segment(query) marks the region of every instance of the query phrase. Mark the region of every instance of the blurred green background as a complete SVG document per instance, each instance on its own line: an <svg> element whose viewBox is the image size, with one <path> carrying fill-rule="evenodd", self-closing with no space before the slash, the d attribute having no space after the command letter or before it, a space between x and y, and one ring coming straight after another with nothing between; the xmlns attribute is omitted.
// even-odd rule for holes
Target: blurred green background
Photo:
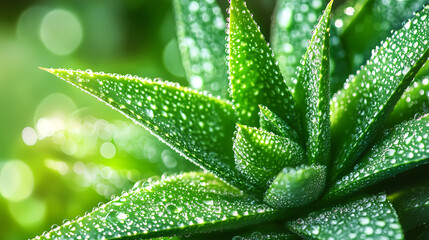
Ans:
<svg viewBox="0 0 429 240"><path fill-rule="evenodd" d="M140 127L86 94L45 72L37 67L69 68L129 74L152 78L157 77L187 85L177 46L174 18L171 0L148 1L122 0L76 0L72 1L58 0L20 0L16 1L3 1L0 5L0 183L0 239L22 239L34 237L51 228L52 224L61 224L64 219L72 219L89 211L101 202L106 202L112 196L130 188L139 180L162 174L193 170L197 168L166 147ZM260 10L254 14L266 35L269 31L270 16L274 5L273 0L249 1L249 7ZM224 0L218 2L225 9L228 2Z"/></svg>

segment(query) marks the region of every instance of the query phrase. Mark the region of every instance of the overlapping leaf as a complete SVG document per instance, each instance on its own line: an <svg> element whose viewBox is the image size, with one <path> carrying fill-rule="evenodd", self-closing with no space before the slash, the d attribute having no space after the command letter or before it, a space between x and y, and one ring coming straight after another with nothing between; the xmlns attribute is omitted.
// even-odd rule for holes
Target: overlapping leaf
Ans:
<svg viewBox="0 0 429 240"><path fill-rule="evenodd" d="M348 80L343 89L334 96L331 102L331 128L334 159L334 173L331 180L340 175L350 168L363 151L373 140L388 114L392 109L421 66L425 63L428 57L429 21L428 17L429 7L425 7L423 11L407 22L402 29L396 32L374 51L373 55L366 65L353 77Z"/></svg>
<svg viewBox="0 0 429 240"><path fill-rule="evenodd" d="M295 129L299 130L300 126L299 118L294 101L284 81L277 63L269 47L255 22L252 17L243 0L231 0L229 24L229 64L231 91L234 108L239 118L240 123L252 126L258 126L258 120L259 104L264 105L277 114Z"/></svg>
<svg viewBox="0 0 429 240"><path fill-rule="evenodd" d="M413 118L417 115L423 115L429 112L429 76L425 76L420 79L416 79L411 86L408 87L400 99L395 106L393 111L390 114L386 121L386 127L390 128L391 127L404 121L409 120Z"/></svg>
<svg viewBox="0 0 429 240"><path fill-rule="evenodd" d="M305 238L316 239L403 239L403 233L397 216L392 206L387 200L386 195L380 193L379 195L360 199L356 201L334 207L330 209L312 213L309 217L292 221L287 224L290 230Z"/></svg>
<svg viewBox="0 0 429 240"><path fill-rule="evenodd" d="M275 208L292 208L301 206L310 203L318 198L323 191L325 184L327 172L326 166L314 165L309 166L307 165L303 165L296 167L286 167L279 173L270 186L264 197L264 202Z"/></svg>
<svg viewBox="0 0 429 240"><path fill-rule="evenodd" d="M255 186L259 186L261 191L264 191L269 185L269 181L279 173L284 166L296 166L305 162L304 150L295 142L287 138L282 137L263 130L238 124L236 136L233 147L235 158L236 167L251 184Z"/></svg>
<svg viewBox="0 0 429 240"><path fill-rule="evenodd" d="M312 36L311 31L316 24L319 16L322 12L324 5L323 0L303 0L299 1L289 0L277 0L276 7L273 17L272 33L271 38L272 48L279 63L280 69L288 86L293 89L297 81L296 70L300 63L301 56L305 54L307 47L307 42Z"/></svg>
<svg viewBox="0 0 429 240"><path fill-rule="evenodd" d="M341 9L342 13L338 14L336 19L339 23L341 34L341 40L347 50L349 61L352 65L354 69L358 68L364 61L370 57L370 51L384 39L389 36L392 30L396 30L401 28L404 21L413 17L413 13L417 11L421 11L424 5L429 3L427 0L415 0L411 1L395 0L355 0L347 2Z"/></svg>
<svg viewBox="0 0 429 240"><path fill-rule="evenodd" d="M429 187L427 182L419 186L414 186L414 187L397 192L389 196L389 198L398 214L400 221L404 231L410 230L425 224L428 225L429 223Z"/></svg>
<svg viewBox="0 0 429 240"><path fill-rule="evenodd" d="M329 88L330 84L329 79L329 40L330 18L332 4L332 0L326 8L315 29L307 50L304 56L298 77L298 81L295 87L294 98L303 118L304 126L304 131L308 161L312 164L314 163L326 165L330 147L330 121L329 117L330 99Z"/></svg>
<svg viewBox="0 0 429 240"><path fill-rule="evenodd" d="M220 8L215 1L204 0L202 1L178 0L174 0L175 12L177 28L177 32L182 58L183 65L192 88L206 90L215 95L226 97L228 85L227 65L225 64L227 56L225 52L226 36L225 30L226 24Z"/></svg>
<svg viewBox="0 0 429 240"><path fill-rule="evenodd" d="M94 96L125 115L136 123L143 126L171 147L182 154L187 158L198 165L230 183L242 188L244 181L240 181L234 168L234 160L231 146L235 124L235 115L230 104L222 100L170 83L135 77L75 70L55 69L45 69L48 71Z"/></svg>
<svg viewBox="0 0 429 240"><path fill-rule="evenodd" d="M273 133L280 136L291 139L292 140L298 142L302 141L299 137L297 132L292 128L282 119L266 107L261 105L259 105L260 109L259 114L260 119L259 123L261 128L265 130Z"/></svg>
<svg viewBox="0 0 429 240"><path fill-rule="evenodd" d="M429 163L429 115L420 119L408 121L398 125L390 131L366 153L360 162L355 166L354 170L337 181L331 188L325 198L328 199L345 196L375 183L419 165Z"/></svg>
<svg viewBox="0 0 429 240"><path fill-rule="evenodd" d="M97 208L90 213L73 221L68 222L35 239L110 239L123 237L128 238L134 237L139 239L143 239L161 236L185 235L191 233L198 233L228 228L232 228L268 220L275 217L278 211L266 205L259 203L255 199L244 194L240 191L227 185L210 174L192 172L173 176L149 183L142 187L134 189Z"/></svg>

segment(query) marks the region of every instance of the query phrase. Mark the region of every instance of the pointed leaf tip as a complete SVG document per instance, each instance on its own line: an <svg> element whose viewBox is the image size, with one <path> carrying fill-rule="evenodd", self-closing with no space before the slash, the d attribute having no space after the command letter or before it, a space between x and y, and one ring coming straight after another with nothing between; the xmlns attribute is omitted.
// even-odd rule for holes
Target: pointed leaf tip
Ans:
<svg viewBox="0 0 429 240"><path fill-rule="evenodd" d="M329 64L329 49L330 17L332 0L327 6L324 12L314 30L313 35L302 61L302 65L298 77L298 81L295 87L294 98L296 100L298 108L301 112L304 124L304 132L308 158L310 163L326 165L329 154L330 146L330 91L329 87L330 83L329 76L330 69Z"/></svg>
<svg viewBox="0 0 429 240"><path fill-rule="evenodd" d="M48 71L95 97L131 119L137 124L144 127L172 148L194 163L229 183L242 189L247 188L235 169L234 159L232 149L232 140L235 127L236 116L230 103L221 99L193 90L179 86L178 84L134 76L93 72L89 70L84 71L78 70L52 69Z"/></svg>
<svg viewBox="0 0 429 240"><path fill-rule="evenodd" d="M278 64L275 59L271 50L246 6L245 1L241 0L231 0L229 30L229 64L231 93L234 108L237 113L240 122L250 126L258 126L258 114L259 110L258 105L261 104L266 106L275 112L291 126L299 131L300 125L298 114L295 103L281 74Z"/></svg>

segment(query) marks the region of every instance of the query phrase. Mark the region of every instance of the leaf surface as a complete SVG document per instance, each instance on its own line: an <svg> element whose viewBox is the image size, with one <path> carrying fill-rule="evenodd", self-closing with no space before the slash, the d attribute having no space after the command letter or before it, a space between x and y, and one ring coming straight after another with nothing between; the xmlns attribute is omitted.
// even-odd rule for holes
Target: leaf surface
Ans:
<svg viewBox="0 0 429 240"><path fill-rule="evenodd" d="M428 58L429 22L428 14L429 7L425 7L425 9L407 22L401 30L397 31L378 48L374 51L372 56L366 65L345 83L344 88L333 97L331 103L331 130L333 154L335 160L333 173L331 180L345 173L354 163L359 156L374 139L388 115L405 90L413 79L415 75Z"/></svg>
<svg viewBox="0 0 429 240"><path fill-rule="evenodd" d="M160 180L148 183L143 187L134 189L97 208L85 215L56 228L36 239L99 239L104 237L108 239L117 238L133 238L144 239L156 237L191 234L236 227L253 224L263 221L273 219L278 212L267 205L259 203L253 198L234 188L227 185L210 174L192 172L179 175L165 177Z"/></svg>
<svg viewBox="0 0 429 240"><path fill-rule="evenodd" d="M403 227L404 231L407 231L426 224L429 224L429 189L428 182L427 182L419 186L415 186L411 188L402 190L391 195L389 195L389 199L394 207L399 217L400 222Z"/></svg>
<svg viewBox="0 0 429 240"><path fill-rule="evenodd" d="M386 127L390 128L391 127L404 121L410 120L418 115L423 115L429 112L429 76L425 76L421 78L414 80L413 84L407 88L401 98L397 103L392 111L386 121Z"/></svg>
<svg viewBox="0 0 429 240"><path fill-rule="evenodd" d="M92 95L147 129L162 141L194 163L230 183L241 188L244 181L241 181L235 170L232 149L232 141L235 125L235 114L230 103L196 91L181 87L176 84L143 78L113 74L98 73L89 71L58 69L44 69L86 92Z"/></svg>
<svg viewBox="0 0 429 240"><path fill-rule="evenodd" d="M330 121L329 117L330 109L330 97L329 88L330 84L329 77L329 40L330 18L332 4L332 0L326 8L314 30L313 35L303 59L298 77L298 81L295 87L294 98L301 113L303 121L307 155L310 164L316 163L326 165L330 147Z"/></svg>
<svg viewBox="0 0 429 240"><path fill-rule="evenodd" d="M347 50L349 61L354 69L358 69L371 55L371 50L379 44L382 40L391 35L391 31L400 29L405 21L413 17L413 13L422 10L424 5L429 3L427 0L415 0L411 1L395 0L355 0L347 2L341 10L343 14L337 14L335 21L341 21L340 28L341 36L341 40Z"/></svg>
<svg viewBox="0 0 429 240"><path fill-rule="evenodd" d="M316 239L403 239L403 233L397 216L392 206L388 201L386 195L380 194L377 196L367 197L322 211L312 213L306 218L297 220L287 223L290 230L305 238Z"/></svg>
<svg viewBox="0 0 429 240"><path fill-rule="evenodd" d="M273 16L272 34L271 37L272 48L279 63L280 69L288 86L293 89L297 81L296 70L300 63L301 57L305 54L309 40L312 36L311 31L316 24L318 18L322 12L324 4L322 0L303 0L299 1L289 0L278 0L276 3L276 7Z"/></svg>
<svg viewBox="0 0 429 240"><path fill-rule="evenodd" d="M226 60L227 54L225 53L226 37L225 28L226 30L226 23L219 7L215 1L204 0L202 1L178 0L174 0L178 39L182 56L182 60L186 74L192 88L202 90L206 90L215 95L226 97L228 85L228 80Z"/></svg>
<svg viewBox="0 0 429 240"><path fill-rule="evenodd" d="M258 232L254 232L247 237L237 236L234 237L233 240L297 240L301 239L300 237L294 234L288 233L272 233Z"/></svg>
<svg viewBox="0 0 429 240"><path fill-rule="evenodd" d="M327 172L326 166L316 165L303 165L296 167L285 167L277 176L274 180L265 194L264 201L271 206L277 208L292 208L305 205L317 199L323 191L325 184Z"/></svg>
<svg viewBox="0 0 429 240"><path fill-rule="evenodd" d="M297 132L292 128L282 119L277 115L265 106L259 105L260 110L259 112L260 122L260 126L262 129L280 136L291 139L297 142L300 142L300 140Z"/></svg>
<svg viewBox="0 0 429 240"><path fill-rule="evenodd" d="M368 151L350 173L337 180L327 193L324 199L336 198L349 195L354 192L395 175L422 164L429 163L429 115L420 119L407 121L397 126L391 130L378 142Z"/></svg>
<svg viewBox="0 0 429 240"><path fill-rule="evenodd" d="M277 114L291 126L299 131L300 127L299 120L299 116L296 110L295 103L282 76L278 65L271 50L265 40L257 25L253 19L243 0L231 0L229 24L229 64L231 91L234 108L237 113L240 123L254 127L258 126L258 120L259 104L264 105Z"/></svg>
<svg viewBox="0 0 429 240"><path fill-rule="evenodd" d="M295 142L287 138L282 137L263 130L238 124L236 136L233 147L235 158L236 167L242 174L252 185L261 187L260 188L262 194L269 185L269 181L279 173L284 166L295 166L304 163L305 159L305 154L303 149Z"/></svg>

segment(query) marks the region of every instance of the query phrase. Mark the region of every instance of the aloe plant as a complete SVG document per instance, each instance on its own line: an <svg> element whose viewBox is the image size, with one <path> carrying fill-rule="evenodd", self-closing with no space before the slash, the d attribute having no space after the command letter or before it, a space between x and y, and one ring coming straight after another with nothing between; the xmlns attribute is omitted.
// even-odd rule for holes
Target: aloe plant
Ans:
<svg viewBox="0 0 429 240"><path fill-rule="evenodd" d="M429 118L428 111L429 87L427 75L417 75L429 57L429 7L414 6L403 10L404 16L421 9L376 47L365 64L345 81L341 89L333 92L343 71L339 66L354 65L329 49L347 52L338 39L345 39L353 27L359 25L359 17L349 18L351 9L357 17L364 15L365 6L381 6L385 1L351 1L332 10L333 2L278 0L274 16L271 50L243 0L230 0L227 25L215 0L196 1L174 0L179 40L185 71L193 89L170 82L134 76L65 69L44 69L93 96L145 128L173 149L204 170L154 178L138 185L81 217L53 228L34 239L108 239L199 238L203 238L267 239L401 239L409 235L423 237L429 234L428 184L414 188L415 179L402 176L405 188L390 186L387 180L401 173L429 162ZM399 19L388 18L386 25L397 26L390 22Z"/></svg>

